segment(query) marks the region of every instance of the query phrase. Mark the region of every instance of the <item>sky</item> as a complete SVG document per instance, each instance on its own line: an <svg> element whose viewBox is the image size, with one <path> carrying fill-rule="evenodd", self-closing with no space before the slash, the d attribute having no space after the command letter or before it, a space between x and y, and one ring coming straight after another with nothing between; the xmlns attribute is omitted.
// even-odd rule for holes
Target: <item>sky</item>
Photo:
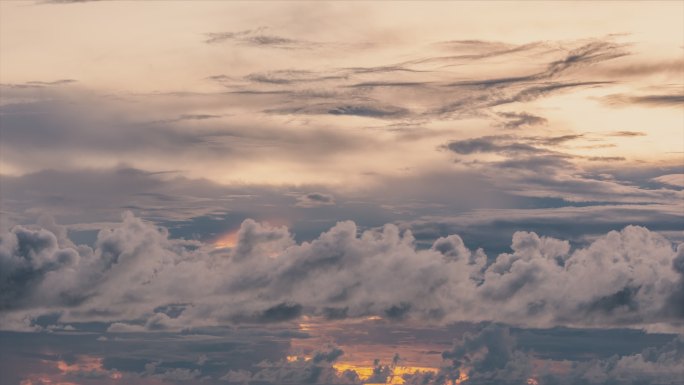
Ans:
<svg viewBox="0 0 684 385"><path fill-rule="evenodd" d="M319 2L9 0L0 2L0 385L141 385L188 384L265 385L336 384L479 385L680 384L684 366L684 3L679 1Z"/></svg>

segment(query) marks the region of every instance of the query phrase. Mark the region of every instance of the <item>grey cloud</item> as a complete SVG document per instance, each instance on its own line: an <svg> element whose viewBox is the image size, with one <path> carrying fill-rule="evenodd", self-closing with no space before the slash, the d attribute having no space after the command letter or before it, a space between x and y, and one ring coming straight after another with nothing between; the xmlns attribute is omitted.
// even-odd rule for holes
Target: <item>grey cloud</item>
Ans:
<svg viewBox="0 0 684 385"><path fill-rule="evenodd" d="M572 82L564 83L554 82L539 86L534 86L528 87L520 91L508 98L504 98L493 102L494 105L506 104L516 102L525 102L534 100L560 90L582 87L592 87L610 84L610 82L594 81L588 82Z"/></svg>
<svg viewBox="0 0 684 385"><path fill-rule="evenodd" d="M566 57L561 60L556 61L550 64L547 70L548 76L554 76L560 73L576 67L583 66L617 58L628 55L624 50L624 46L609 42L603 41L595 41L587 44L569 52Z"/></svg>
<svg viewBox="0 0 684 385"><path fill-rule="evenodd" d="M302 70L281 70L277 71L274 71L262 73L253 73L245 77L245 79L253 82L279 85L283 85L310 82L320 82L328 80L337 80L344 79L348 76L344 73L336 74L332 73L328 74Z"/></svg>
<svg viewBox="0 0 684 385"><path fill-rule="evenodd" d="M564 143L570 141L583 138L585 136L581 134L573 134L571 135L556 136L546 137L542 137L524 138L527 140L531 140L537 143L545 145L556 145Z"/></svg>
<svg viewBox="0 0 684 385"><path fill-rule="evenodd" d="M610 76L627 77L634 77L664 74L681 74L684 70L684 61L677 59L679 60L651 62L634 62L610 66L602 69L600 72Z"/></svg>
<svg viewBox="0 0 684 385"><path fill-rule="evenodd" d="M483 384L545 384L560 385L599 384L633 385L642 384L663 384L674 385L680 383L679 374L684 367L684 344L681 338L676 337L660 347L649 347L636 354L615 355L609 358L584 360L541 360L535 357L533 352L523 350L508 327L500 325L486 325L474 333L466 333L462 338L455 341L453 349L443 353L444 358L451 364L443 366L438 374L421 374L406 378L408 384L445 385L458 378L461 371L467 373L469 378L464 383L476 385Z"/></svg>
<svg viewBox="0 0 684 385"><path fill-rule="evenodd" d="M408 115L408 110L404 108L389 106L381 106L375 107L359 105L361 106L346 105L348 106L340 106L332 108L327 111L328 114L337 115L354 115L358 116L382 118L389 117L398 117Z"/></svg>
<svg viewBox="0 0 684 385"><path fill-rule="evenodd" d="M322 104L315 104L298 107L288 107L265 110L266 113L289 114L306 114L321 115L356 116L383 119L394 119L409 116L410 112L408 109L391 105L385 105L369 101L370 102L340 105L326 103Z"/></svg>
<svg viewBox="0 0 684 385"><path fill-rule="evenodd" d="M47 278L50 272L57 271L67 272L71 268L80 263L81 253L89 254L87 250L82 248L80 252L73 248L62 248L58 246L57 238L52 232L45 230L32 230L19 226L0 237L0 287L2 291L0 298L0 310L9 310L13 308L22 306L23 301L29 299L38 285ZM60 302L77 295L64 292L61 298L52 298Z"/></svg>
<svg viewBox="0 0 684 385"><path fill-rule="evenodd" d="M161 120L153 123L172 123L184 121L191 121L196 120L198 121L219 118L223 115L205 114L182 114L176 118Z"/></svg>
<svg viewBox="0 0 684 385"><path fill-rule="evenodd" d="M653 181L657 182L657 183L675 187L684 187L684 174L664 174L666 175L661 175L651 179Z"/></svg>
<svg viewBox="0 0 684 385"><path fill-rule="evenodd" d="M298 358L294 360L283 360L274 362L264 361L256 365L256 370L251 371L245 370L230 371L220 379L232 384L250 384L255 383L274 384L357 384L359 380L358 375L352 371L339 372L331 365L345 352L334 346L324 350L313 352L311 359Z"/></svg>
<svg viewBox="0 0 684 385"><path fill-rule="evenodd" d="M142 385L152 380L164 383L251 384L278 385L287 383L350 384L368 383L371 379L381 383L402 378L406 384L443 385L458 377L460 371L469 373L471 384L521 384L532 378L543 384L563 385L594 384L640 384L649 383L678 384L677 372L681 370L683 341L677 335L649 334L636 330L556 329L519 329L497 324L462 324L439 327L376 320L350 324L315 324L333 344L316 342L306 349L293 349L294 340L281 340L284 331L297 329L282 329L275 325L263 325L258 328L219 328L171 333L123 333L103 338L99 332L80 333L76 332L26 333L0 332L4 344L0 348L3 358L0 366L5 382L18 383L27 378L48 377L54 382L94 383L109 379L114 374L127 384ZM430 366L441 368L439 372L398 373L395 369L411 362L382 348L372 366L371 378L362 381L354 370L340 371L332 366L339 362L347 362L343 349L360 343L375 347L417 341L436 348L431 355ZM60 373L55 366L70 365L71 373Z"/></svg>
<svg viewBox="0 0 684 385"><path fill-rule="evenodd" d="M3 100L28 99L33 102L11 103L1 105L3 141L0 145L4 161L24 172L36 171L47 167L60 170L82 167L84 159L97 158L98 164L112 164L133 162L132 166L152 162L162 169L182 167L177 161L181 156L192 164L222 163L228 159L246 161L260 157L259 154L268 153L270 157L317 157L370 146L374 140L360 134L330 129L323 127L306 130L284 129L273 123L259 123L260 130L254 130L240 119L224 112L214 113L218 99L207 100L198 112L196 107L179 111L177 104L188 106L186 96L156 95L129 96L119 99L110 96L94 95L82 89L68 90L50 87L46 90L16 89L3 94ZM314 106L311 114L348 114L387 118L406 114L403 109L368 102L364 104ZM244 102L248 97L238 97L229 92L210 96L191 96L201 98L240 99ZM157 104L159 110L139 107L147 103Z"/></svg>
<svg viewBox="0 0 684 385"><path fill-rule="evenodd" d="M642 105L652 107L677 107L684 104L684 94L664 94L642 95L628 95L616 94L614 95L610 95L603 98L604 102L613 106L623 106L635 104L638 105Z"/></svg>
<svg viewBox="0 0 684 385"><path fill-rule="evenodd" d="M450 86L467 86L494 87L537 81L550 80L568 71L588 65L617 58L623 56L627 55L622 46L606 41L594 41L580 46L567 53L564 58L550 62L544 71L528 75L488 79L458 82L450 84ZM530 97L532 90L526 93L526 97ZM545 92L553 91L553 88L547 88Z"/></svg>
<svg viewBox="0 0 684 385"><path fill-rule="evenodd" d="M531 154L544 153L546 151L524 143L512 143L508 142L509 137L482 137L480 138L470 139L452 142L446 145L448 149L458 154L489 153L518 154Z"/></svg>
<svg viewBox="0 0 684 385"><path fill-rule="evenodd" d="M389 82L377 81L375 82L364 82L351 85L348 87L361 88L386 87L419 87L424 86L430 84L423 82Z"/></svg>
<svg viewBox="0 0 684 385"><path fill-rule="evenodd" d="M342 69L347 70L353 72L351 73L362 74L383 73L402 72L414 73L429 72L420 70L412 69L408 67L400 65L384 65L386 66L363 67L347 67Z"/></svg>
<svg viewBox="0 0 684 385"><path fill-rule="evenodd" d="M600 161L604 162L623 161L627 159L624 157L617 157L599 156L596 156L592 157L587 157L586 159L590 161Z"/></svg>
<svg viewBox="0 0 684 385"><path fill-rule="evenodd" d="M543 48L544 44L535 42L521 45L516 45L499 42L472 40L462 40L458 41L451 41L436 43L439 47L462 52L456 55L442 56L412 60L402 64L446 63L445 66L454 66L460 63L465 62L475 61L522 52L531 51L538 48Z"/></svg>
<svg viewBox="0 0 684 385"><path fill-rule="evenodd" d="M566 90L611 85L610 81L578 81L568 75L581 71L584 67L616 58L625 54L622 46L608 41L572 42L569 49L560 49L537 43L518 46L475 41L466 41L454 43L466 52L461 55L415 59L387 65L316 70L304 69L279 70L248 75L242 80L225 77L211 77L237 92L270 98L280 95L284 97L263 101L270 105L260 111L281 114L334 114L391 119L455 119L490 114L493 107L519 102L527 102ZM491 57L527 51L536 53L544 69L527 75L517 75L488 79L468 79L455 82L442 80L449 78L449 67ZM509 128L545 124L545 118L526 113L505 116L512 113L503 113L502 117L511 120L503 125ZM252 30L214 35L218 39L233 39L237 41L262 32ZM390 92L392 88L406 89L406 97L402 99ZM562 59L554 59L559 53L563 54ZM283 105L273 105L274 101Z"/></svg>
<svg viewBox="0 0 684 385"><path fill-rule="evenodd" d="M612 136L625 137L646 136L647 134L643 132L635 131L616 131L608 134L606 135Z"/></svg>
<svg viewBox="0 0 684 385"><path fill-rule="evenodd" d="M335 198L331 195L322 193L314 192L297 197L297 206L302 207L315 207L333 205L335 204Z"/></svg>
<svg viewBox="0 0 684 385"><path fill-rule="evenodd" d="M595 177L592 166L580 165L573 160L584 159L595 162L611 163L626 160L622 157L590 156L574 155L563 149L569 143L582 140L591 141L592 137L587 134L567 134L569 135L550 136L495 135L454 141L441 146L459 156L454 162L478 169L500 187L524 196L549 197L563 198L572 201L613 201L641 203L652 202L666 203L677 194L663 189L661 184L655 183L651 180L657 174L636 183L613 178ZM614 166L612 170L603 170L602 175L607 176L613 173L623 173L625 167ZM480 159L473 156L478 153L499 155L504 158ZM500 173L501 168L508 170L515 170L515 173ZM525 191L537 190L533 195Z"/></svg>
<svg viewBox="0 0 684 385"><path fill-rule="evenodd" d="M472 373L472 382L512 380L509 376L514 373L508 373L504 376L498 372L505 371L514 359L514 341L510 334L508 328L493 325L489 325L476 334L466 333L461 340L456 342L454 350L443 352L442 357L453 362L450 369L458 371L457 373L452 373L457 379L461 371L466 371L466 374ZM526 366L524 376L515 376L525 378L529 374L530 368Z"/></svg>
<svg viewBox="0 0 684 385"><path fill-rule="evenodd" d="M263 32L265 29L265 27L258 27L260 28L239 31L233 32L211 33L206 34L208 38L204 43L217 43L222 42L226 40L230 40L246 36L248 36Z"/></svg>
<svg viewBox="0 0 684 385"><path fill-rule="evenodd" d="M501 168L527 170L539 170L544 169L555 172L564 168L569 169L573 167L570 161L574 156L565 154L541 147L542 146L557 146L569 141L575 140L583 137L583 135L570 135L543 137L527 137L507 135L489 136L450 142L445 147L456 154L467 155L482 153L488 153L501 155L507 158L501 161L495 161L488 163L495 168Z"/></svg>
<svg viewBox="0 0 684 385"><path fill-rule="evenodd" d="M503 127L509 129L516 129L525 126L529 126L542 125L547 123L547 120L544 118L523 112L524 113L506 112L497 114L500 116L509 120L503 124Z"/></svg>
<svg viewBox="0 0 684 385"><path fill-rule="evenodd" d="M207 33L205 43L214 44L230 41L234 41L240 44L258 47L267 47L283 49L309 48L315 46L317 43L301 40L293 39L281 36L265 34L267 27L259 27L261 28L231 32Z"/></svg>
<svg viewBox="0 0 684 385"><path fill-rule="evenodd" d="M311 242L294 243L286 230L246 221L238 233L238 243L232 250L212 252L196 243L169 239L167 231L128 215L119 227L101 230L93 249L56 246L55 237L43 229L35 242L21 243L14 234L25 230L17 228L3 238L2 266L22 265L27 274L5 276L4 287L31 274L28 289L13 294L2 314L4 328L38 327L23 321L45 313L60 314L59 323L126 320L111 331L175 330L236 322L286 322L304 315L326 315L332 304L348 317L379 316L397 320L419 319L440 322L492 320L526 325L643 326L669 323L674 330L681 325L681 316L671 310L671 297L681 290L681 275L673 245L663 237L644 228L631 226L606 234L583 248L572 251L568 242L524 232L513 234L512 252L500 254L490 265L483 251L470 251L456 238L439 239L431 250L416 249L412 235L388 224L380 231L366 231L359 235L355 223L343 221ZM179 303L188 304L170 316L158 310ZM54 240L47 243L37 241L44 238ZM73 258L58 258L69 253ZM66 261L53 266L52 261Z"/></svg>

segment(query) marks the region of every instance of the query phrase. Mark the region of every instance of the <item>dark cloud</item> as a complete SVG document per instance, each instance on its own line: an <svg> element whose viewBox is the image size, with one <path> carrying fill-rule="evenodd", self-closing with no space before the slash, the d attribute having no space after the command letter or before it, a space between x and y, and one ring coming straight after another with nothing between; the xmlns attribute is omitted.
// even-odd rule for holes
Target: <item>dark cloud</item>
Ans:
<svg viewBox="0 0 684 385"><path fill-rule="evenodd" d="M638 105L642 105L652 107L676 107L684 104L684 94L665 94L643 95L630 95L616 94L614 95L610 95L603 98L604 102L613 106Z"/></svg>
<svg viewBox="0 0 684 385"><path fill-rule="evenodd" d="M470 139L452 142L446 145L448 149L458 154L489 153L516 154L530 154L543 153L545 151L528 144L520 143L500 143L509 138L503 137L481 137L483 138Z"/></svg>
<svg viewBox="0 0 684 385"><path fill-rule="evenodd" d="M310 82L322 82L328 80L336 80L345 79L347 75L343 73L337 74L322 74L311 71L299 70L278 70L280 71L275 71L260 73L253 73L245 77L245 79L256 83L262 83L278 85L285 85Z"/></svg>
<svg viewBox="0 0 684 385"><path fill-rule="evenodd" d="M529 126L542 125L547 123L547 120L544 118L523 112L524 113L507 112L503 112L498 114L500 116L508 120L503 125L504 128L511 129L516 129L525 126Z"/></svg>
<svg viewBox="0 0 684 385"><path fill-rule="evenodd" d="M493 102L492 105L497 105L518 102L527 102L543 97L560 90L582 87L593 87L611 84L608 82L592 81L590 82L572 82L564 83L552 82L544 85L527 87L508 98L504 98Z"/></svg>
<svg viewBox="0 0 684 385"><path fill-rule="evenodd" d="M585 66L621 57L628 54L621 45L606 41L594 41L582 45L569 51L562 59L552 61L547 64L544 71L526 75L467 81L452 83L448 86L474 86L487 88L551 80L566 72L584 67ZM537 91L549 92L560 87L555 84L556 88L551 88L554 86L545 86L537 89ZM532 89L522 95L529 98L534 91ZM511 51L503 51L508 54ZM528 46L529 49L534 46ZM575 83L577 86L581 83Z"/></svg>
<svg viewBox="0 0 684 385"><path fill-rule="evenodd" d="M478 385L483 384L555 384L559 385L584 384L612 384L621 385L652 384L666 384L673 385L679 382L678 373L684 367L683 344L681 338L676 337L659 347L650 347L634 354L616 355L609 358L572 361L568 360L540 360L522 349L508 327L497 325L486 325L477 332L465 334L462 338L454 342L454 348L442 354L451 364L443 367L438 374L421 374L409 379L410 384L446 385L457 379L463 374L467 374L467 380L461 379L462 383Z"/></svg>
<svg viewBox="0 0 684 385"><path fill-rule="evenodd" d="M333 115L350 115L381 118L405 116L408 114L408 109L390 106L382 107L373 107L360 105L356 106L350 105L346 106L339 106L329 109L326 113Z"/></svg>
<svg viewBox="0 0 684 385"><path fill-rule="evenodd" d="M212 44L222 43L229 41L233 41L244 45L258 47L266 47L282 49L293 49L310 48L318 44L312 42L268 34L266 33L267 27L260 27L260 28L231 32L207 33L205 43Z"/></svg>
<svg viewBox="0 0 684 385"><path fill-rule="evenodd" d="M572 50L562 59L551 63L547 69L547 76L552 77L571 69L617 58L628 55L624 50L625 46L606 41L594 41Z"/></svg>
<svg viewBox="0 0 684 385"><path fill-rule="evenodd" d="M376 82L364 82L351 85L348 87L362 88L385 87L419 87L424 86L430 83L418 82L386 82L378 81Z"/></svg>
<svg viewBox="0 0 684 385"><path fill-rule="evenodd" d="M238 371L230 371L220 379L232 384L250 384L255 383L266 384L359 384L359 376L353 371L338 372L332 365L343 353L341 349L329 346L328 350L313 352L311 359L299 358L292 360L283 360L275 362L264 361L258 364L255 371L242 370Z"/></svg>
<svg viewBox="0 0 684 385"><path fill-rule="evenodd" d="M297 206L302 207L315 207L333 205L335 204L335 198L331 195L322 193L314 192L297 197Z"/></svg>
<svg viewBox="0 0 684 385"><path fill-rule="evenodd" d="M393 119L405 117L410 115L410 111L404 108L391 105L386 105L370 102L359 103L343 105L329 104L311 104L299 107L286 107L282 108L265 110L266 113L287 114L327 115L348 116L354 116L383 119Z"/></svg>
<svg viewBox="0 0 684 385"><path fill-rule="evenodd" d="M635 131L618 131L606 134L610 136L625 137L646 136L647 134L643 132Z"/></svg>
<svg viewBox="0 0 684 385"><path fill-rule="evenodd" d="M569 160L575 156L557 152L543 147L557 146L569 141L580 139L584 135L570 135L543 137L526 137L509 135L491 136L455 141L449 143L444 147L457 154L464 155L483 153L497 154L508 158L502 161L490 162L496 167L538 170L544 168L557 169L573 167Z"/></svg>
<svg viewBox="0 0 684 385"><path fill-rule="evenodd" d="M627 159L624 157L620 157L600 156L595 156L593 157L587 157L587 160L592 161L610 162L619 161L623 161Z"/></svg>

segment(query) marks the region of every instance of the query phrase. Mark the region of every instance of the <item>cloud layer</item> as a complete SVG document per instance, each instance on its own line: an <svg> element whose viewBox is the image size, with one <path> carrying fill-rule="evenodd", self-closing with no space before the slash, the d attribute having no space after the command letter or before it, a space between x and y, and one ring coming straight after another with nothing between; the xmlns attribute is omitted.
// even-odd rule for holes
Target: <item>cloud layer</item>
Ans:
<svg viewBox="0 0 684 385"><path fill-rule="evenodd" d="M111 323L111 331L183 330L187 328L228 324L286 322L304 315L338 318L378 316L392 320L420 320L438 323L461 321L493 321L540 327L559 325L594 327L628 326L680 330L684 314L684 248L642 227L632 226L603 235L584 248L571 250L569 242L522 231L514 234L510 251L489 259L482 249L470 250L456 234L438 239L430 249L416 249L413 236L391 225L361 233L353 222L341 222L312 241L296 244L286 227L274 227L246 219L237 234L237 243L230 249L214 249L198 242L169 239L167 231L128 214L116 228L101 230L94 247L76 246L62 235L46 230L17 226L1 237L0 250L3 326L7 329L32 329L38 317L55 313L62 324L97 321Z"/></svg>

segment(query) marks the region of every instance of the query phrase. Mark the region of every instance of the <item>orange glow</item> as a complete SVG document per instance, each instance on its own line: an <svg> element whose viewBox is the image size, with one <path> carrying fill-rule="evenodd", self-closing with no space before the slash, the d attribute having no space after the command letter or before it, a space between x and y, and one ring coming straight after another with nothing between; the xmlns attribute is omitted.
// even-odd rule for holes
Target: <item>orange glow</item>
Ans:
<svg viewBox="0 0 684 385"><path fill-rule="evenodd" d="M304 331L309 331L313 330L314 326L314 324L312 323L300 323L299 326L299 330Z"/></svg>
<svg viewBox="0 0 684 385"><path fill-rule="evenodd" d="M362 381L370 378L373 372L373 366L364 366L356 365L348 363L335 363L333 366L337 371L342 372L349 370L356 372L356 373Z"/></svg>
<svg viewBox="0 0 684 385"><path fill-rule="evenodd" d="M392 373L388 377L387 382L382 384L374 383L364 383L364 385L374 385L397 384L404 384L405 382L402 376L409 374L414 374L418 372L428 372L437 373L438 369L430 367L410 366L397 366L392 369ZM333 366L337 371L342 372L349 370L356 372L356 373L362 381L369 379L373 373L374 367L372 366L357 365L349 363L335 363Z"/></svg>
<svg viewBox="0 0 684 385"><path fill-rule="evenodd" d="M75 372L84 372L101 371L103 370L102 363L102 358L87 356L80 356L78 361L73 364L68 364L64 361L57 361L57 367L63 374L67 374Z"/></svg>
<svg viewBox="0 0 684 385"><path fill-rule="evenodd" d="M238 231L236 230L229 233L223 235L213 242L214 248L232 248L237 245L238 235Z"/></svg>
<svg viewBox="0 0 684 385"><path fill-rule="evenodd" d="M304 356L290 355L286 357L287 362L307 361L311 360L311 357Z"/></svg>
<svg viewBox="0 0 684 385"><path fill-rule="evenodd" d="M76 362L72 364L69 364L64 361L57 361L57 369L59 369L63 375L82 372L99 373L106 373L107 371L103 366L103 359L98 357L88 356L79 356ZM112 371L109 375L109 379L118 380L122 378L122 374L117 371ZM51 381L48 378L47 381Z"/></svg>
<svg viewBox="0 0 684 385"><path fill-rule="evenodd" d="M463 369L459 371L459 376L455 381L454 383L457 385L462 384L469 380L470 377L469 376L470 369L466 368Z"/></svg>

